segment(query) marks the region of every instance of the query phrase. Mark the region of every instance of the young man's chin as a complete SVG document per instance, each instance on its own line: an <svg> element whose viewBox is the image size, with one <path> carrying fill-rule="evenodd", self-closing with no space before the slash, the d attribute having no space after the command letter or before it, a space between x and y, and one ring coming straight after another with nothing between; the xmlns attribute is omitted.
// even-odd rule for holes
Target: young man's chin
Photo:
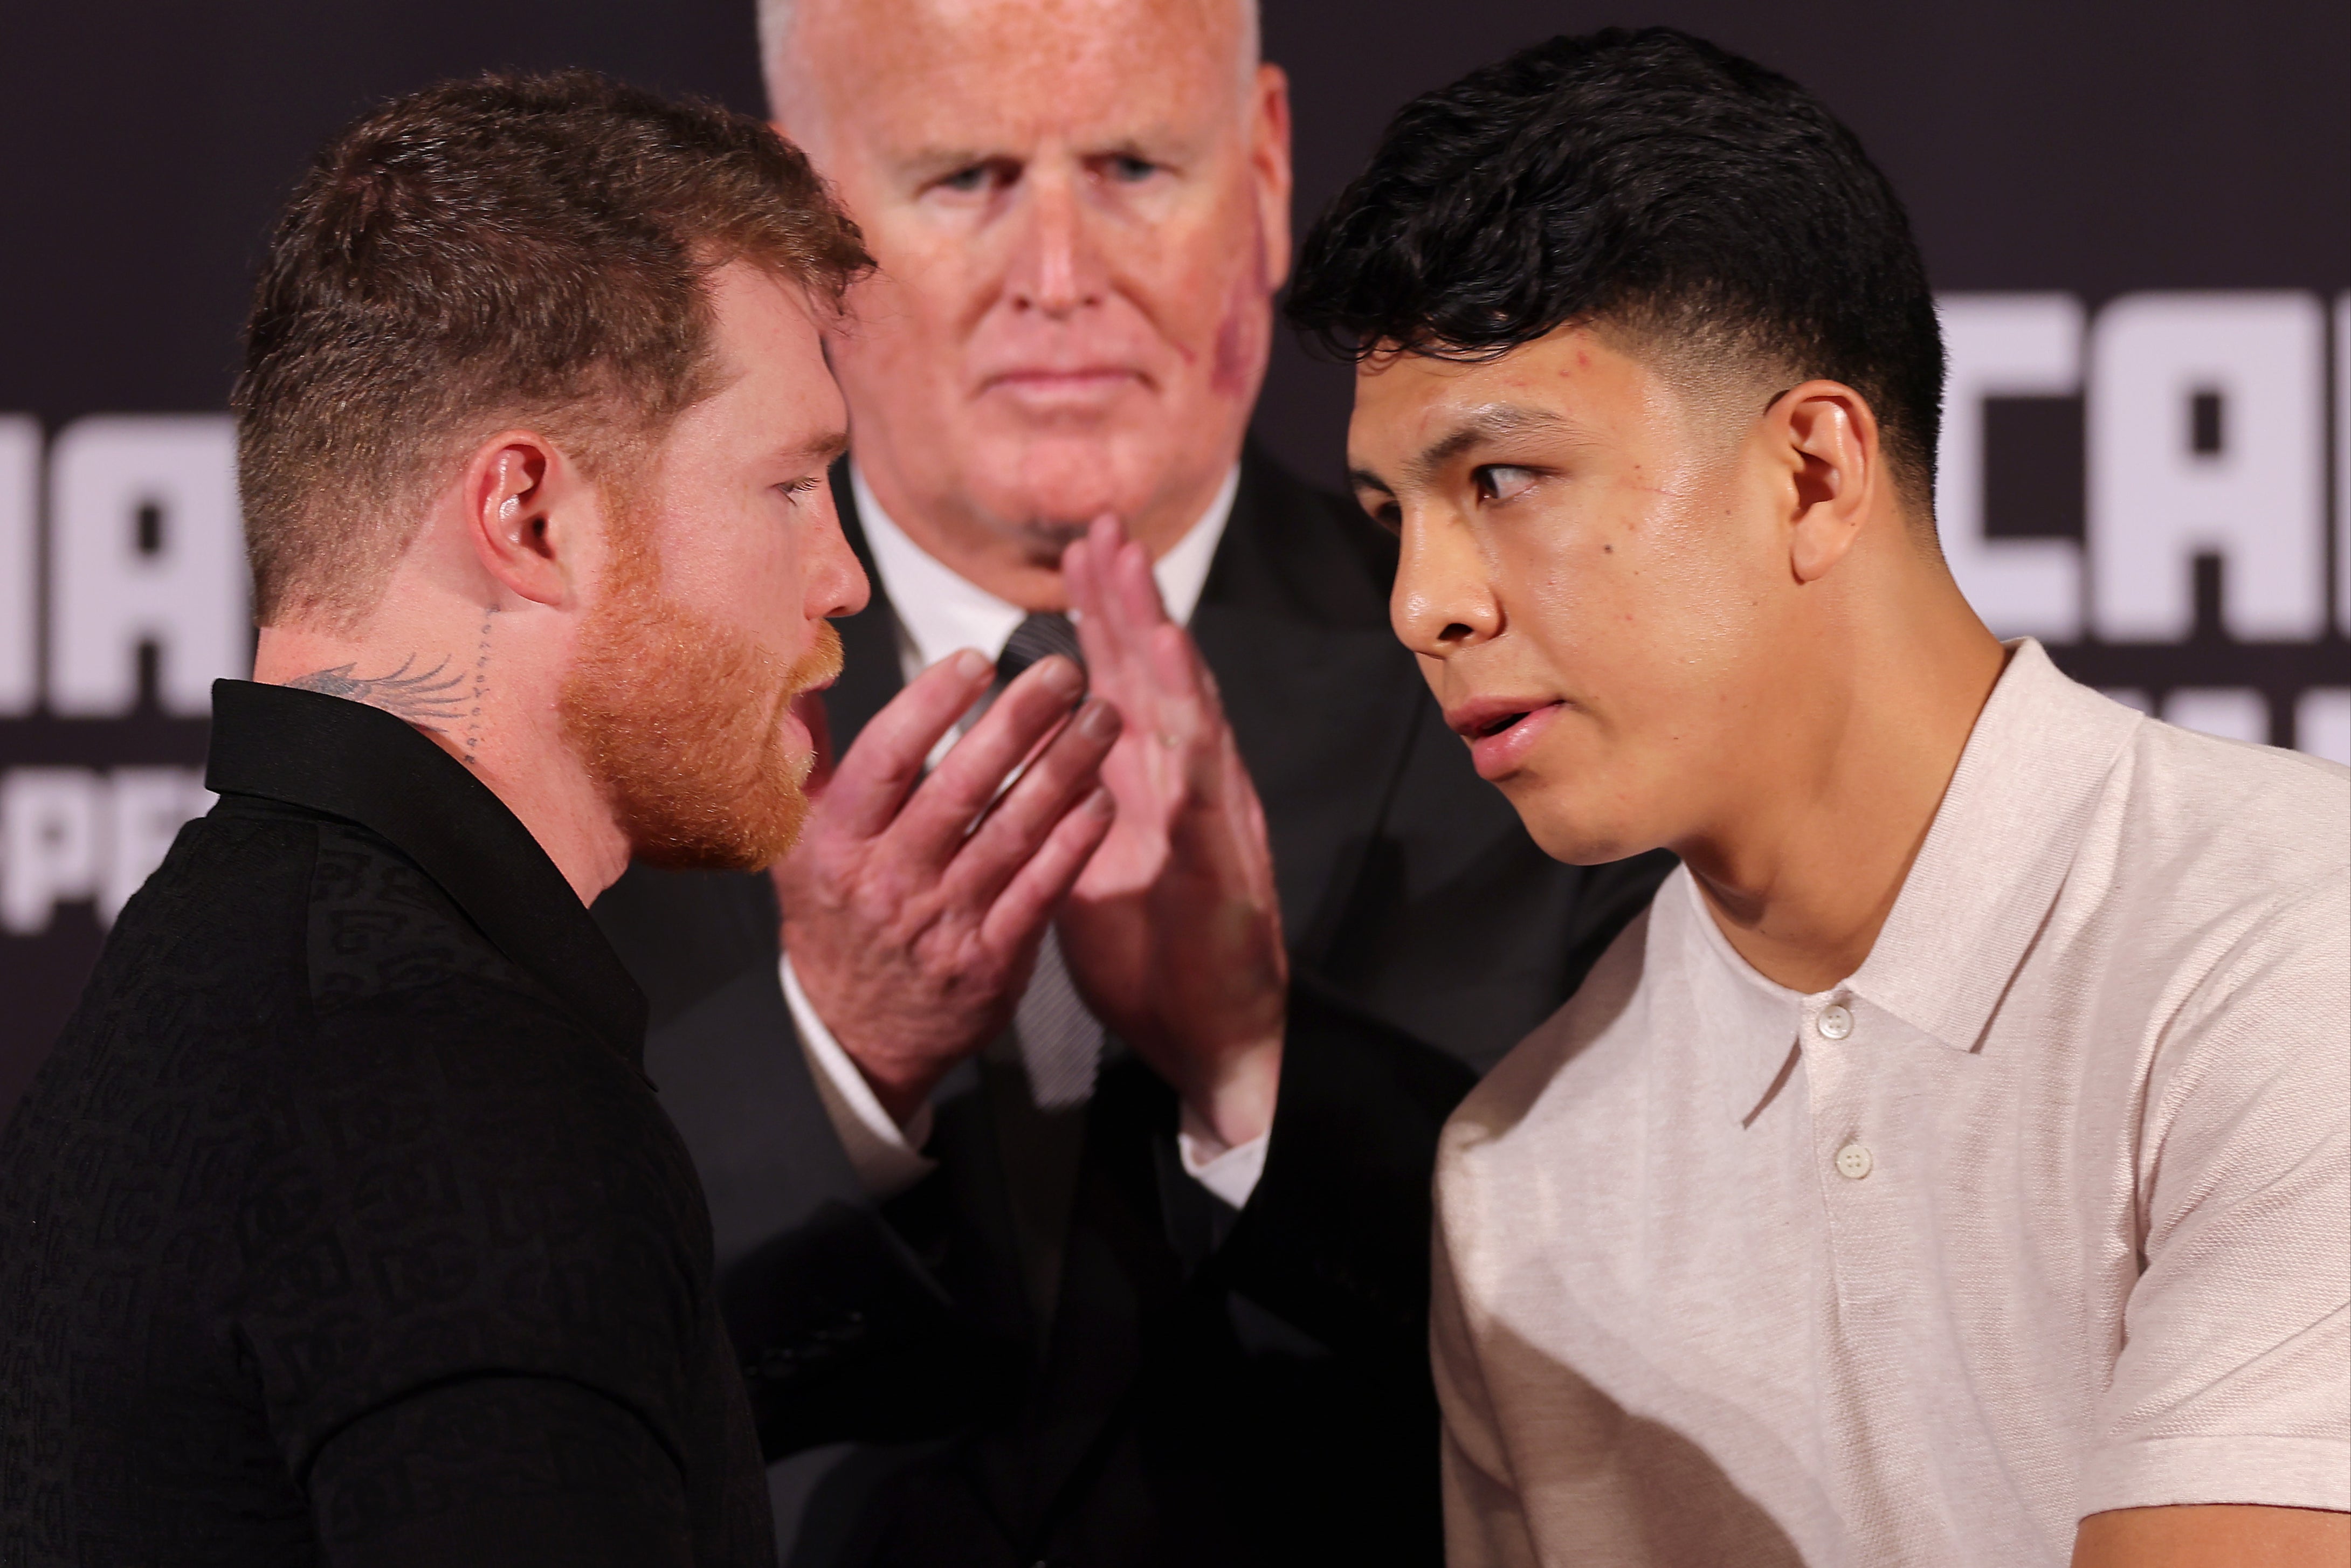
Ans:
<svg viewBox="0 0 2351 1568"><path fill-rule="evenodd" d="M1553 860L1573 865L1596 865L1621 860L1656 846L1654 840L1644 836L1635 825L1575 798L1581 792L1555 781L1545 782L1521 773L1499 785L1538 846Z"/></svg>

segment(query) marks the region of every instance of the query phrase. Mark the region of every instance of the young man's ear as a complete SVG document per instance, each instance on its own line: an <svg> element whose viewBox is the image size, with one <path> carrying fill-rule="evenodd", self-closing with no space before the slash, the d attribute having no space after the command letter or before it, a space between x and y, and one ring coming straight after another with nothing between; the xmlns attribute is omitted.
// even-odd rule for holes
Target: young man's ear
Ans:
<svg viewBox="0 0 2351 1568"><path fill-rule="evenodd" d="M502 587L525 601L558 607L569 600L578 579L583 509L594 506L594 489L552 443L534 432L517 430L500 434L479 447L464 473L463 499L470 540L480 566Z"/></svg>
<svg viewBox="0 0 2351 1568"><path fill-rule="evenodd" d="M1866 401L1851 387L1830 381L1813 381L1795 387L1777 399L1766 419L1791 473L1792 502L1789 517L1790 568L1798 582L1813 582L1826 575L1844 558L1867 517L1880 479L1881 452L1876 418Z"/></svg>

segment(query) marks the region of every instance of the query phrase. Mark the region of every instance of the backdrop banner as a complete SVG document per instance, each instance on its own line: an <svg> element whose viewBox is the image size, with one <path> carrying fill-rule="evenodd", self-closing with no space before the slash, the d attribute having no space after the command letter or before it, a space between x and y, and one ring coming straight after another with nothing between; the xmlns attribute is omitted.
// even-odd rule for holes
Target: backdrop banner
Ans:
<svg viewBox="0 0 2351 1568"><path fill-rule="evenodd" d="M1356 167L1405 98L1555 31L1667 22L1707 36L1804 80L1856 129L1910 204L1939 294L1951 362L1938 507L1943 545L1961 584L1997 632L2041 637L2066 670L2176 724L2351 761L2351 7L2266 0L2216 14L2173 1L1909 6L1831 0L1794 13L1720 1L1605 6L1510 0L1265 0L1266 53L1291 74L1301 227ZM5 1115L74 1003L110 920L208 798L201 784L210 682L248 674L252 642L226 400L249 276L270 219L309 154L344 120L383 96L487 67L591 66L653 87L758 107L750 0L410 0L400 6L271 0L194 7L144 0L124 6L10 5L0 24L0 1115ZM1332 485L1342 472L1350 374L1282 337L1259 412L1258 436L1306 476Z"/></svg>

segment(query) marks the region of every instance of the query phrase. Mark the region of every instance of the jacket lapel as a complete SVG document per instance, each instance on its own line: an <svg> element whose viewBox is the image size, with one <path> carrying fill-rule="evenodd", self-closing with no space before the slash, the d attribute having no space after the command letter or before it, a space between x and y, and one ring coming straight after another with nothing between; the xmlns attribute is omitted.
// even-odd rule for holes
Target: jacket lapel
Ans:
<svg viewBox="0 0 2351 1568"><path fill-rule="evenodd" d="M1340 934L1409 733L1410 669L1399 670L1370 633L1314 631L1249 611L1204 604L1194 622L1195 634L1224 695L1227 711L1266 813L1288 946L1301 964L1316 967Z"/></svg>
<svg viewBox="0 0 2351 1568"><path fill-rule="evenodd" d="M1232 515L1191 627L1212 672L1267 815L1287 940L1295 959L1313 968L1344 932L1349 906L1407 748L1417 707L1426 700L1416 669L1388 627L1386 599L1394 570L1393 548L1366 521L1280 472L1253 451L1247 453Z"/></svg>

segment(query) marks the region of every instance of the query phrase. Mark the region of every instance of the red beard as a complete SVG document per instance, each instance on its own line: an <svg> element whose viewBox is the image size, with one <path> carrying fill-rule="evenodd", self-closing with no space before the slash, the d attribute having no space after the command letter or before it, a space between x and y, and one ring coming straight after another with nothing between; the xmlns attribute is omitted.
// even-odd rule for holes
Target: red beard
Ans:
<svg viewBox="0 0 2351 1568"><path fill-rule="evenodd" d="M615 518L617 553L609 590L581 630L579 652L559 696L561 719L575 752L601 785L636 859L673 868L748 870L768 866L791 846L809 809L805 784L814 758L784 738L792 699L838 674L841 661L840 639L830 622L820 622L814 644L799 659L789 663L748 637L663 597L650 543L624 518Z"/></svg>

